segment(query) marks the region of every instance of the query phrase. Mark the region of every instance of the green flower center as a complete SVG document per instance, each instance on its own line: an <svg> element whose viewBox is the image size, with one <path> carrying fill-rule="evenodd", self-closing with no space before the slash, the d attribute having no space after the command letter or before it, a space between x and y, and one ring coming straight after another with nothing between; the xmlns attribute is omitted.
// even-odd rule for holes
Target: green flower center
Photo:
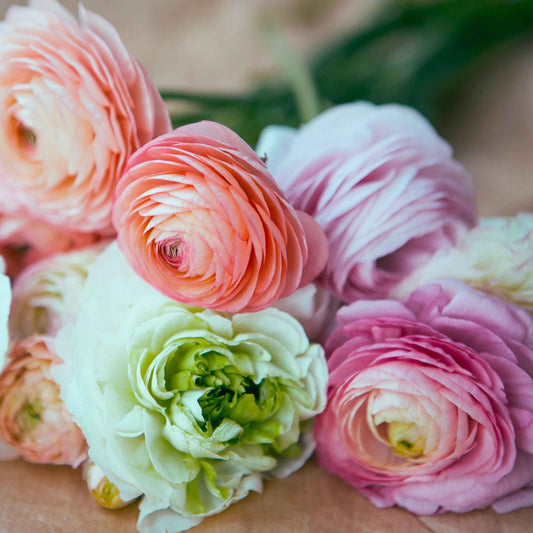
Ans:
<svg viewBox="0 0 533 533"><path fill-rule="evenodd" d="M279 436L282 424L272 419L286 399L285 387L281 378L266 378L257 382L252 375L239 369L236 362L240 360L248 359L249 355L240 351L240 347L210 344L203 339L182 339L180 344L166 357L163 374L163 384L166 394L157 394L157 403L165 409L180 401L181 395L192 391L205 391L196 399L201 410L202 420L197 420L198 427L209 435L227 419L240 425L243 429L239 437L233 439L227 442L231 444L241 441L271 443Z"/></svg>

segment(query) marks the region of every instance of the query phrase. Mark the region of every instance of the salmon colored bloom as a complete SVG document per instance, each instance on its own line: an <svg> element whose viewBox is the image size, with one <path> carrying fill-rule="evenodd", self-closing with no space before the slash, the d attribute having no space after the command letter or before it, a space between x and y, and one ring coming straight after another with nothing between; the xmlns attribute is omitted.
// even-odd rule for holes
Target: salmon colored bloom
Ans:
<svg viewBox="0 0 533 533"><path fill-rule="evenodd" d="M327 259L327 242L322 230L310 216L294 210L276 185L263 162L239 136L224 126L211 122L201 122L180 128L147 144L132 156L122 177L118 182L113 210L113 222L118 234L119 245L136 272L156 288L168 296L183 303L232 312L262 310L311 281L322 269Z"/></svg>
<svg viewBox="0 0 533 533"><path fill-rule="evenodd" d="M115 184L130 154L149 140L171 128L168 113L155 87L142 67L126 50L116 31L109 22L79 6L79 23L67 10L54 0L31 0L28 7L12 6L0 26L0 208L4 212L24 212L67 230L88 232L109 230L112 195Z"/></svg>
<svg viewBox="0 0 533 533"><path fill-rule="evenodd" d="M65 464L76 467L88 456L83 434L73 421L59 396L59 387L52 378L51 367L63 361L49 349L43 337L32 337L14 346L8 355L8 363L0 375L0 440L15 450L25 460L38 463ZM4 444L0 449L0 459L14 458L9 453Z"/></svg>

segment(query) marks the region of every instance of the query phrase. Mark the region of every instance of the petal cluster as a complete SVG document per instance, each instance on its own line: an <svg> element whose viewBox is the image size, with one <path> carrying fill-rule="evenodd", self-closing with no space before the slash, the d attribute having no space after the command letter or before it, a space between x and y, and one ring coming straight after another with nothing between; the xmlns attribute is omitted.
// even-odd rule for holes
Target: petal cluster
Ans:
<svg viewBox="0 0 533 533"><path fill-rule="evenodd" d="M262 161L234 132L217 123L202 122L180 128L147 144L131 158L117 186L113 217L120 247L137 273L164 294L183 303L232 312L261 310L310 281L321 271L327 258L327 243L319 226L308 215L295 211L277 187Z"/></svg>
<svg viewBox="0 0 533 533"><path fill-rule="evenodd" d="M257 147L259 155L267 154L270 171L293 205L313 216L325 231L330 247L329 259L321 279L334 294L347 303L362 298L378 298L384 296L407 275L430 258L437 250L451 246L476 220L473 192L470 178L463 167L453 159L450 147L421 115L412 109L396 105L375 106L364 101L337 106L324 112L297 131L271 126L264 131Z"/></svg>

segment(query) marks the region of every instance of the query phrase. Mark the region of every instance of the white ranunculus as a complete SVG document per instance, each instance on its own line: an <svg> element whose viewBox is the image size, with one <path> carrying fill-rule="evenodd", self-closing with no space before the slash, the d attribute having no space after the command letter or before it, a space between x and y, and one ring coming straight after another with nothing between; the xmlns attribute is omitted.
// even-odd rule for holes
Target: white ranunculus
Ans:
<svg viewBox="0 0 533 533"><path fill-rule="evenodd" d="M300 467L311 454L314 447L311 418L325 407L327 370L322 347L309 342L301 325L291 316L276 309L233 315L182 305L159 293L132 271L114 243L101 254L91 269L84 289L82 305L74 326L65 328L58 335L57 346L59 354L66 362L56 373L64 401L87 438L91 458L118 488L124 501L144 494L139 522L142 531L155 532L162 525L172 523L172 531L180 531L194 525L205 516L219 512L252 490L260 490L264 476L283 477Z"/></svg>
<svg viewBox="0 0 533 533"><path fill-rule="evenodd" d="M9 338L8 335L8 326L7 328L11 298L10 279L3 273L3 261L0 256L1 265L0 263L0 371L3 367L5 362L5 355L7 350Z"/></svg>
<svg viewBox="0 0 533 533"><path fill-rule="evenodd" d="M416 271L394 290L393 296L402 299L408 296L412 291L433 279L444 278L452 278L459 279L478 289L524 307L533 312L533 213L522 213L514 217L481 218L479 225L466 234L457 247L439 252L423 267Z"/></svg>

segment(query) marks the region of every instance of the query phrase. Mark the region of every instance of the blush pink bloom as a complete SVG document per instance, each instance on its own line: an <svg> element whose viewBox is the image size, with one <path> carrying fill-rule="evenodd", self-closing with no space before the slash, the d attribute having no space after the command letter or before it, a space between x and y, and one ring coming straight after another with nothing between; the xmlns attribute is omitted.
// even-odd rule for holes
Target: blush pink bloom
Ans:
<svg viewBox="0 0 533 533"><path fill-rule="evenodd" d="M0 26L0 178L0 212L25 213L70 231L92 232L111 230L110 217L113 189L130 154L149 140L171 128L168 113L155 87L142 67L126 50L116 31L109 22L79 6L80 23L67 10L54 0L31 0L28 7L12 6Z"/></svg>
<svg viewBox="0 0 533 533"><path fill-rule="evenodd" d="M355 487L379 507L398 505L423 515L449 511L466 512L491 505L500 513L533 504L533 319L527 312L458 282L449 281L420 288L403 304L395 301L360 301L342 309L337 316L339 325L328 342L330 378L326 411L318 417L315 428L318 458L322 465Z"/></svg>
<svg viewBox="0 0 533 533"><path fill-rule="evenodd" d="M267 155L269 169L293 205L313 216L325 231L330 245L329 259L321 279L325 286L346 303L362 298L374 299L386 296L396 284L440 249L451 246L476 220L473 192L470 177L462 166L453 159L451 148L419 113L410 108L396 105L375 106L365 101L337 106L323 113L299 130L272 126L263 132L257 148L258 155Z"/></svg>
<svg viewBox="0 0 533 533"><path fill-rule="evenodd" d="M65 464L76 467L87 458L87 450L85 440L81 430L77 427L60 398L60 391L51 374L51 367L63 361L48 348L46 339L39 337L32 337L15 345L8 354L8 363L0 375L0 440L17 451L24 460L38 463ZM0 459L13 459L4 446L0 446Z"/></svg>
<svg viewBox="0 0 533 533"><path fill-rule="evenodd" d="M132 156L122 177L118 182L113 210L113 220L121 249L136 272L159 291L180 302L229 312L256 311L266 308L278 299L290 295L299 287L309 283L322 269L327 258L327 242L321 229L312 218L293 209L276 185L262 161L240 137L224 126L211 122L201 122L180 128L147 144Z"/></svg>
<svg viewBox="0 0 533 533"><path fill-rule="evenodd" d="M87 246L100 240L100 236L96 234L68 232L39 220L23 216L9 215L0 215L0 254L5 258L7 274L13 278L17 276L21 270L34 263L59 252L65 252Z"/></svg>

